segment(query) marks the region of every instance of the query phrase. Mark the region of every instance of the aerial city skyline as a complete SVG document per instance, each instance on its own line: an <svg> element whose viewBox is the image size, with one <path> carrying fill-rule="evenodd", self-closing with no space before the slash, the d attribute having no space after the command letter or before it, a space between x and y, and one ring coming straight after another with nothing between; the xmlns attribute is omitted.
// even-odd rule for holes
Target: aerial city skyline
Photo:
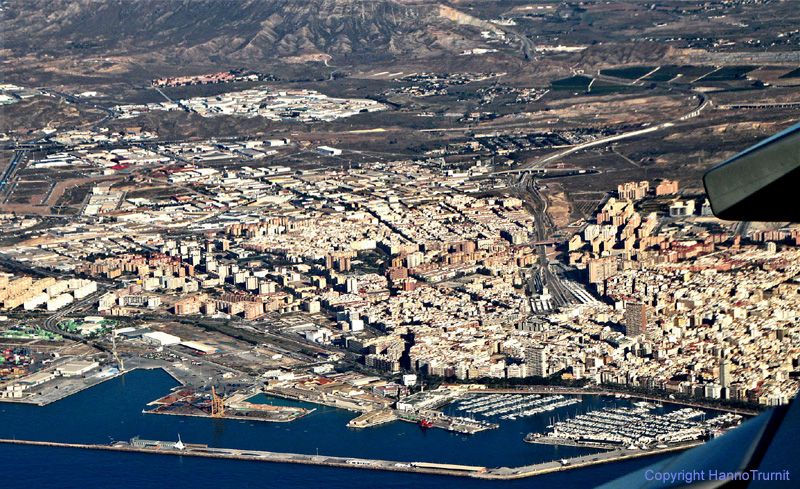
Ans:
<svg viewBox="0 0 800 489"><path fill-rule="evenodd" d="M226 475L233 458L258 467L289 488L337 474L337 468L383 470L379 476L349 469L335 488L372 476L371 484L436 483L436 474L464 478L446 483L511 485L538 480L567 487L593 487L724 435L760 412L790 403L799 388L800 227L796 223L728 221L717 218L701 179L710 168L798 122L800 99L800 19L787 2L764 0L610 2L365 0L121 1L44 1L3 3L5 61L0 86L0 415L0 447L21 476L26 465L59 449L92 448L93 461L123 460L143 468L121 485L153 486L168 473L202 467ZM80 486L85 478L56 473L35 475L35 482ZM86 410L115 414L94 425ZM151 469L138 455L165 454ZM177 468L174 455L187 455L193 461ZM790 472L763 472L782 482Z"/></svg>

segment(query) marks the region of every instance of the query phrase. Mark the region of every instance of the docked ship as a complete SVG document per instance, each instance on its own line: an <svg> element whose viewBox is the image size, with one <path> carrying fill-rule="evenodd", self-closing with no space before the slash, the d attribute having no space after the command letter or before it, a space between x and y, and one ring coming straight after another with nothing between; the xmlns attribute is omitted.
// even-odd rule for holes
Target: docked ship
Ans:
<svg viewBox="0 0 800 489"><path fill-rule="evenodd" d="M432 421L424 418L420 418L419 422L418 420L418 425L423 428L430 428L434 426Z"/></svg>

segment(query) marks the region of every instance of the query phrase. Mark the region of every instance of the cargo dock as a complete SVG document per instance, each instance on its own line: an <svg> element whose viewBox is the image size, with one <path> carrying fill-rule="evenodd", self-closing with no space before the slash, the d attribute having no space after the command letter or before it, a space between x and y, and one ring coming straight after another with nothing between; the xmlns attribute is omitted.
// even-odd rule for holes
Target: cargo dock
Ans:
<svg viewBox="0 0 800 489"><path fill-rule="evenodd" d="M171 442L141 440L134 438L130 442L118 442L112 445L75 444L54 442L0 439L0 443L125 452L232 459L280 463L286 463L405 472L434 474L477 478L491 480L507 480L523 478L653 455L686 449L701 444L701 442L689 442L662 449L644 450L619 450L514 468L489 468L478 466L423 462L409 462L289 453L209 447L202 445L185 444L181 441Z"/></svg>
<svg viewBox="0 0 800 489"><path fill-rule="evenodd" d="M351 428L363 428L376 426L397 420L397 417L392 409L385 409L384 410L367 412L355 418L348 422L347 426Z"/></svg>
<svg viewBox="0 0 800 489"><path fill-rule="evenodd" d="M184 366L178 367L168 362L152 361L140 358L131 358L126 360L127 364L124 369L113 368L109 366L103 366L96 369L87 374L67 377L56 375L54 372L63 362L53 364L41 372L42 380L32 387L26 389L21 397L0 397L0 402L27 404L45 406L79 393L83 391L136 370L154 370L161 369L183 386L197 384L198 374L200 367L188 368ZM19 380L23 382L29 382L31 378L36 378L37 374Z"/></svg>
<svg viewBox="0 0 800 489"><path fill-rule="evenodd" d="M249 392L238 392L227 398L218 397L213 390L210 396L206 393L197 392L191 389L185 389L177 388L170 394L147 404L153 408L142 412L149 414L161 414L181 416L208 417L217 418L272 422L289 422L300 418L316 410L297 407L281 406L274 406L266 404L255 404L248 401L254 394Z"/></svg>

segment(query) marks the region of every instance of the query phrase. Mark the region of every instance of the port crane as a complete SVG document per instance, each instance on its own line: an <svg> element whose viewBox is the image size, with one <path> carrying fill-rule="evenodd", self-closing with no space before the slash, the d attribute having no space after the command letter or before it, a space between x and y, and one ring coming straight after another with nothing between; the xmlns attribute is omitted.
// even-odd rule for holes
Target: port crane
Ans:
<svg viewBox="0 0 800 489"><path fill-rule="evenodd" d="M124 371L124 363L118 355L116 343L115 339L116 335L116 328L113 328L111 337L112 341L112 353L119 366L119 370L122 372Z"/></svg>
<svg viewBox="0 0 800 489"><path fill-rule="evenodd" d="M211 411L211 417L221 417L224 412L224 402L223 398L217 396L214 387L212 386Z"/></svg>

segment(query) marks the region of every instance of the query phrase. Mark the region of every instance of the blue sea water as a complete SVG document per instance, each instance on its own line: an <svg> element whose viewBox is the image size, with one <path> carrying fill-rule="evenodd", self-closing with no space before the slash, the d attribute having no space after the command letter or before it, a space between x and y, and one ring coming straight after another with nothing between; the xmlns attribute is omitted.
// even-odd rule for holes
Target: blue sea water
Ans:
<svg viewBox="0 0 800 489"><path fill-rule="evenodd" d="M290 423L273 423L146 414L142 413L147 403L167 393L177 383L163 371L133 371L46 407L0 403L0 438L98 444L140 436L147 439L176 440L179 433L184 442L207 444L211 446L408 461L422 461L511 467L575 456L593 451L572 447L558 447L523 443L522 438L530 431L543 430L550 417L573 415L577 412L628 401L616 401L598 396L584 396L582 403L539 416L501 422L500 429L483 432L471 436L455 434L436 429L423 430L414 424L399 422L361 430L347 428L346 423L356 415L346 411L311 405L304 406L318 408L311 415ZM0 444L0 470L9 479L36 487L127 488L166 487L264 487L295 488L412 487L416 489L451 487L558 487L562 489L592 487L658 461L659 456L597 466L527 479L500 482L417 474L162 455ZM264 402L299 405L289 401L271 399Z"/></svg>

